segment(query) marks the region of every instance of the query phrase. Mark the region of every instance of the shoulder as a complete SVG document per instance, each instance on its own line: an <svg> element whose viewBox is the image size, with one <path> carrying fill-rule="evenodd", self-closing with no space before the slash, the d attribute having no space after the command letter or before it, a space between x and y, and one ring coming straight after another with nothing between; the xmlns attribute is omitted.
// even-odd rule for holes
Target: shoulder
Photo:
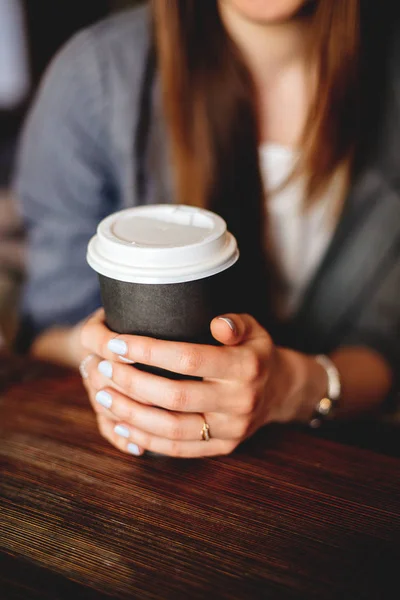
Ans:
<svg viewBox="0 0 400 600"><path fill-rule="evenodd" d="M133 159L118 161L122 153L129 154L132 150L133 125L140 111L140 92L142 85L142 77L150 42L150 10L145 6L115 15L77 33L57 54L48 68L26 118L19 142L14 179L14 184L20 197L34 194L44 198L44 202L54 202L58 193L60 202L64 202L63 192L59 189L68 169L70 179L76 180L79 175L83 176L85 167L87 184L90 171L113 177L120 177L119 164L129 164L130 173ZM52 181L58 192L48 192L47 179Z"/></svg>
<svg viewBox="0 0 400 600"><path fill-rule="evenodd" d="M115 112L120 120L132 119L137 110L140 85L150 40L150 10L145 6L115 15L79 32L67 42L54 58L46 72L28 116L22 140L30 139L34 141L43 130L53 131L77 132L82 136L84 131L93 139L108 135Z"/></svg>
<svg viewBox="0 0 400 600"><path fill-rule="evenodd" d="M138 8L122 12L112 17L106 19L83 31L80 35L86 38L93 46L97 53L100 60L108 61L108 65L117 67L126 63L137 63L140 58L144 58L150 39L150 33L151 21L150 10L147 4Z"/></svg>
<svg viewBox="0 0 400 600"><path fill-rule="evenodd" d="M85 30L89 32L101 43L109 44L122 43L132 44L140 46L141 42L148 38L148 32L151 19L151 12L147 3L132 9L119 12L112 16L98 22Z"/></svg>

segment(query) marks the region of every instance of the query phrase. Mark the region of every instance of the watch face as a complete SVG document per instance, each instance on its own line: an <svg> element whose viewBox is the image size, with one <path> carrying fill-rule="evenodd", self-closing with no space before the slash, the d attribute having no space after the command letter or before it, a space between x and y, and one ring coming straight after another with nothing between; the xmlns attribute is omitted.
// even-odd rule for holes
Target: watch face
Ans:
<svg viewBox="0 0 400 600"><path fill-rule="evenodd" d="M319 403L317 407L317 412L318 412L322 415L326 416L331 412L333 405L333 401L328 398L324 397Z"/></svg>

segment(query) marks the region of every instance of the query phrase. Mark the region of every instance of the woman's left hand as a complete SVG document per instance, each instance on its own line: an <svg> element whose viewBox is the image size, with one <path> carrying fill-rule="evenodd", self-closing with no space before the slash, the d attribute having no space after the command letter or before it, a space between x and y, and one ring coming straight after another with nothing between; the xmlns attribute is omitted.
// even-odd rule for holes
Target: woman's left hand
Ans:
<svg viewBox="0 0 400 600"><path fill-rule="evenodd" d="M213 336L223 346L215 346L165 341L141 336L117 335L109 330L104 323L104 313L100 310L84 324L81 336L82 344L93 357L86 365L84 383L97 416L100 431L112 444L124 452L139 455L146 450L175 457L198 457L229 454L244 440L267 423L307 419L313 408L305 406L305 392L311 369L315 371L317 384L324 385L324 377L319 366L310 357L275 346L267 332L249 315L228 315L214 319L210 326ZM172 380L136 369L126 361L153 366L186 375L202 378L201 380ZM202 429L205 422L209 425L210 440L206 442L202 437Z"/></svg>

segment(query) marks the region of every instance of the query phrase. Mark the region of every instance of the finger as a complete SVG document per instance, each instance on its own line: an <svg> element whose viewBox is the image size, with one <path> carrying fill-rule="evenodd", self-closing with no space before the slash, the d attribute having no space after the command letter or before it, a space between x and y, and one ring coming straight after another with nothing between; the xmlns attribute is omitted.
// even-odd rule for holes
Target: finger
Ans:
<svg viewBox="0 0 400 600"><path fill-rule="evenodd" d="M90 352L100 356L105 356L102 353L102 349L107 342L115 336L115 333L111 332L105 322L105 316L104 309L100 308L81 324L80 338L82 346Z"/></svg>
<svg viewBox="0 0 400 600"><path fill-rule="evenodd" d="M196 441L180 441L172 440L152 435L139 429L131 427L124 423L122 423L114 427L114 434L119 435L121 446L126 448L133 443L135 447L155 453L178 458L196 458L220 455L231 454L238 445L238 441L227 440L223 440L212 438L208 442L202 440Z"/></svg>
<svg viewBox="0 0 400 600"><path fill-rule="evenodd" d="M106 416L99 414L97 418L98 427L101 434L107 441L119 450L125 453L136 456L141 456L144 452L143 448L140 447L132 441L130 441L117 434L114 430L115 426L114 422L107 418Z"/></svg>
<svg viewBox="0 0 400 600"><path fill-rule="evenodd" d="M252 316L245 314L228 314L215 318L211 323L211 331L214 338L219 342L225 345L237 345L242 343L260 338L265 337L266 341L270 341L269 335L265 330Z"/></svg>
<svg viewBox="0 0 400 600"><path fill-rule="evenodd" d="M101 361L95 370L93 361L89 371L89 380L94 389L100 390L110 386L115 388L126 396L141 403L177 412L201 413L220 412L235 412L235 399L237 395L235 385L226 382L227 386L223 392L219 383L206 380L201 381L185 380L174 380L148 373L131 366L111 361Z"/></svg>
<svg viewBox="0 0 400 600"><path fill-rule="evenodd" d="M90 354L86 354L81 361L78 367L79 372L84 382L89 378L89 373L90 363L92 363L92 361L96 361L96 366L98 362L98 358L95 354L91 353Z"/></svg>
<svg viewBox="0 0 400 600"><path fill-rule="evenodd" d="M93 385L93 373L97 373L97 366L101 360L97 357L94 354L90 362L93 363L90 368L89 365L85 368L92 370L92 374L88 373L87 377L82 377L82 382L86 390L92 408L96 414L99 413L114 421L118 419L111 411L106 409L106 404L103 402L102 406L96 399L96 394L98 393L98 389Z"/></svg>
<svg viewBox="0 0 400 600"><path fill-rule="evenodd" d="M103 307L100 307L91 314L81 321L82 326L86 324L88 322L92 320L96 322L102 323L105 322L105 312Z"/></svg>
<svg viewBox="0 0 400 600"><path fill-rule="evenodd" d="M197 441L202 439L201 431L205 421L208 423L213 437L225 440L240 440L247 436L247 421L243 415L227 415L219 413L213 413L205 415L200 414L180 413L145 405L129 398L112 388L106 388L93 395L94 411L102 412L112 420L126 423L147 433L172 440L191 441Z"/></svg>
<svg viewBox="0 0 400 600"><path fill-rule="evenodd" d="M109 410L107 410L107 402L103 401L102 406L96 399L96 393L108 384L115 386L115 391L119 391L122 395L123 391L116 385L98 371L98 366L102 360L102 358L95 355L89 355L90 360L86 364L84 368L84 374L82 378L82 382L88 394L89 399L93 409L97 413L102 413L112 420L116 420L118 418Z"/></svg>
<svg viewBox="0 0 400 600"><path fill-rule="evenodd" d="M101 362L105 368L105 362L102 357L91 354L86 357L84 367L82 370L82 362L79 370L81 373L83 383L88 392L90 399L92 400L97 392L107 386L111 386L123 394L127 392L116 382L111 379L111 373L116 370L111 364L107 363L107 369L98 369ZM131 375L130 369L127 374L127 377ZM92 403L93 407L97 408L95 404Z"/></svg>
<svg viewBox="0 0 400 600"><path fill-rule="evenodd" d="M103 406L107 412L111 412L115 421L123 422L132 427L138 428L147 433L173 440L185 440L192 441L201 439L201 430L205 419L199 414L177 413L152 406L148 406L127 397L111 388L107 388L98 392L95 396L95 402Z"/></svg>
<svg viewBox="0 0 400 600"><path fill-rule="evenodd" d="M96 313L82 327L81 338L82 344L91 352L110 360L118 360L122 362L138 363L163 369L176 373L191 376L206 378L224 378L231 375L232 358L227 351L220 347L208 345L166 341L143 336L125 335L118 335L109 330L102 319L102 313Z"/></svg>
<svg viewBox="0 0 400 600"><path fill-rule="evenodd" d="M94 390L91 386L87 388L88 396L89 400L92 408L96 415L102 415L106 417L111 421L115 423L120 420L112 411L108 409L105 403L101 401L99 402L97 398L98 391Z"/></svg>

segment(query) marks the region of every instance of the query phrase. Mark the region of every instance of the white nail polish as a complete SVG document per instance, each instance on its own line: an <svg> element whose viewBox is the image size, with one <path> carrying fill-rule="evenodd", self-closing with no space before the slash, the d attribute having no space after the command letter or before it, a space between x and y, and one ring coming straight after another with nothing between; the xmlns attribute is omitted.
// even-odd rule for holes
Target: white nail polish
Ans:
<svg viewBox="0 0 400 600"><path fill-rule="evenodd" d="M84 358L81 362L79 366L79 370L81 375L83 379L88 379L89 375L87 368L90 362L95 356L94 354L90 354Z"/></svg>
<svg viewBox="0 0 400 600"><path fill-rule="evenodd" d="M123 356L119 356L119 360L127 364L131 364L130 365L134 364L134 361L130 360L131 359L126 358Z"/></svg>
<svg viewBox="0 0 400 600"><path fill-rule="evenodd" d="M127 355L128 351L128 347L125 341L118 339L113 339L108 342L108 349L112 352L121 356Z"/></svg>
<svg viewBox="0 0 400 600"><path fill-rule="evenodd" d="M229 326L233 333L237 334L237 329L235 324L232 319L231 319L227 317L219 317L219 320L223 321Z"/></svg>
<svg viewBox="0 0 400 600"><path fill-rule="evenodd" d="M108 393L102 390L97 393L95 399L96 397L96 402L105 408L110 409L112 405L112 396Z"/></svg>
<svg viewBox="0 0 400 600"><path fill-rule="evenodd" d="M130 436L130 432L128 428L124 426L120 425L116 425L114 428L114 432L121 437L128 439Z"/></svg>
<svg viewBox="0 0 400 600"><path fill-rule="evenodd" d="M113 371L112 364L108 361L103 361L99 363L98 367L98 371L106 377L108 378L112 378Z"/></svg>
<svg viewBox="0 0 400 600"><path fill-rule="evenodd" d="M136 444L130 443L127 447L127 451L131 454L136 456L140 456L142 453L139 448Z"/></svg>

